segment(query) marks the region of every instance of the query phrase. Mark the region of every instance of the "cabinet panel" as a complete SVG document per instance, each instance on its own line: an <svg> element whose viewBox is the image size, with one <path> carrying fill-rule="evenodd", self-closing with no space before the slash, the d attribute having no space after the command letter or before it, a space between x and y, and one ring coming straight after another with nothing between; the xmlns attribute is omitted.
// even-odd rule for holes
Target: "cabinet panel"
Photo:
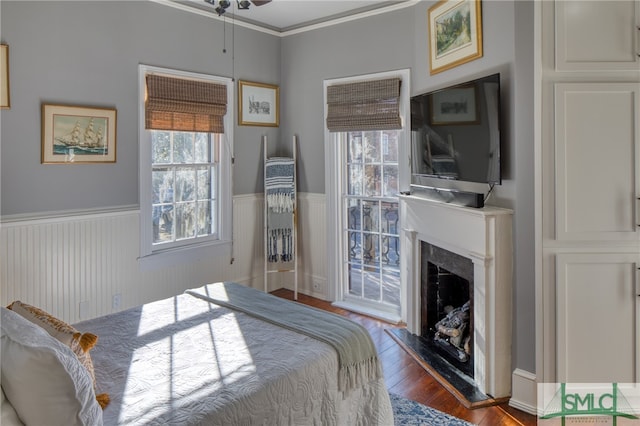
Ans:
<svg viewBox="0 0 640 426"><path fill-rule="evenodd" d="M639 5L638 1L559 1L555 3L556 15L556 65L559 70L634 70L638 68L637 43Z"/></svg>
<svg viewBox="0 0 640 426"><path fill-rule="evenodd" d="M620 253L598 254L571 254L557 254L557 288L556 299L557 321L557 380L561 382L622 382L627 383L639 381L640 346L640 298L638 294L637 275L638 255Z"/></svg>
<svg viewBox="0 0 640 426"><path fill-rule="evenodd" d="M536 244L536 304L537 308L536 373L538 381L557 382L640 382L640 269L640 163L640 57L640 0L552 0L535 3L539 25L536 40L540 46L540 56L536 62L541 71L536 79L539 117L539 143L536 162L537 186L536 214L538 234Z"/></svg>
<svg viewBox="0 0 640 426"><path fill-rule="evenodd" d="M557 240L592 240L621 241L636 240L640 234L637 224L636 212L638 188L639 138L637 127L640 85L636 83L556 83L555 88L555 155L556 159L555 182L556 206L555 227Z"/></svg>

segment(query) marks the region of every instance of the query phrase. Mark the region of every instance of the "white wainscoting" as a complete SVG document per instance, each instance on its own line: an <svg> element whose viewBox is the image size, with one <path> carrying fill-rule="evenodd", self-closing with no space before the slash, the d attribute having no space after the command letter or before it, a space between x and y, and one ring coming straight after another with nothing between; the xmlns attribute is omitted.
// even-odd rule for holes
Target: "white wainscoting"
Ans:
<svg viewBox="0 0 640 426"><path fill-rule="evenodd" d="M233 263L226 266L230 273L227 279L259 289L263 289L264 262L263 258L264 248L264 223L263 214L264 198L262 194L247 194L233 197L233 222Z"/></svg>
<svg viewBox="0 0 640 426"><path fill-rule="evenodd" d="M0 303L4 306L16 299L35 305L71 323L113 312L112 299L115 294L121 295L120 310L181 293L186 289L217 281L231 280L257 288L263 288L263 198L261 194L234 196L234 243L231 257L197 261L156 269L141 269L138 264L139 248L139 211L137 206L114 209L44 214L39 216L3 217L0 229ZM324 194L299 194L299 275L301 292L322 297L326 292L326 244ZM278 288L277 281L271 287Z"/></svg>
<svg viewBox="0 0 640 426"><path fill-rule="evenodd" d="M327 300L328 291L327 274L327 239L326 216L326 199L325 194L301 193L298 197L298 263L299 267L298 286L301 293Z"/></svg>

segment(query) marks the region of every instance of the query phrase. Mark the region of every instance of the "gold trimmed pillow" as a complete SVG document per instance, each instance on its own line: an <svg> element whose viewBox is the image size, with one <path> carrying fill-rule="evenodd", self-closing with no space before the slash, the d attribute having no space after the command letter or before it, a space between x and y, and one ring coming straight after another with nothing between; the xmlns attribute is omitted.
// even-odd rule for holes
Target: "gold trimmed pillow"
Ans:
<svg viewBox="0 0 640 426"><path fill-rule="evenodd" d="M61 320L53 316L41 309L19 301L15 301L6 307L15 312L31 322L41 327L53 337L70 348L77 357L80 362L88 371L91 377L95 390L96 388L96 382L94 369L89 350L93 348L99 339L95 334L89 333L81 333L72 326ZM110 399L107 393L99 394L96 393L96 399L103 409L108 405Z"/></svg>

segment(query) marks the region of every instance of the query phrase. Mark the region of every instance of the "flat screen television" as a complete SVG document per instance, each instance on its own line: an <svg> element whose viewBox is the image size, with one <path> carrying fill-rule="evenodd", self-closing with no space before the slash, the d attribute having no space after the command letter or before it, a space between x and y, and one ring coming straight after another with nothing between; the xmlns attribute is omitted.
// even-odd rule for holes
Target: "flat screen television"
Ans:
<svg viewBox="0 0 640 426"><path fill-rule="evenodd" d="M422 183L425 177L491 184L501 184L501 141L500 74L498 73L470 81L412 97L411 102L412 154L412 184Z"/></svg>

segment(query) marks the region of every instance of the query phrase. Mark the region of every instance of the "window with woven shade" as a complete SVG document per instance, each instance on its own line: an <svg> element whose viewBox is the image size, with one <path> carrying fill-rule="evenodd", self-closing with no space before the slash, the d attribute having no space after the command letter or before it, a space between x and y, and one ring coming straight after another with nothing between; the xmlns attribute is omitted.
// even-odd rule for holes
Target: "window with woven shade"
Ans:
<svg viewBox="0 0 640 426"><path fill-rule="evenodd" d="M326 121L327 127L331 132L341 132L365 130L383 130L400 129L402 125L399 104L401 79L397 78L382 79L331 85L327 87L326 99L327 105L327 117Z"/></svg>
<svg viewBox="0 0 640 426"><path fill-rule="evenodd" d="M141 65L139 82L141 103L140 142L141 259L146 262L154 259L180 256L188 260L195 256L214 256L219 252L229 252L231 240L231 167L233 132L233 108L226 107L233 102L233 80L226 78L146 66Z"/></svg>
<svg viewBox="0 0 640 426"><path fill-rule="evenodd" d="M409 117L409 69L326 80L324 84L326 129L325 134L325 175L330 177L327 181L327 244L330 254L327 259L330 282L334 283L330 291L336 306L396 322L401 319L400 276L399 193L408 186L407 168L401 166L409 163L407 146L410 140Z"/></svg>

